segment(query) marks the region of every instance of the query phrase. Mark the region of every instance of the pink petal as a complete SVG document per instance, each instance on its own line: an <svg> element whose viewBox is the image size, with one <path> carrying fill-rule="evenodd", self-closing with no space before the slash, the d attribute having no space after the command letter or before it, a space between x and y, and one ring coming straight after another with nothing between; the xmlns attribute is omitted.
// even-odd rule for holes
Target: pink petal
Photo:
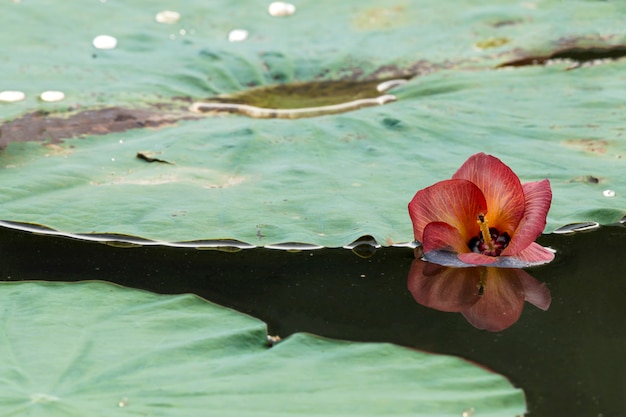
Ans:
<svg viewBox="0 0 626 417"><path fill-rule="evenodd" d="M419 258L417 256L415 260L420 261L419 263L413 262L411 272L414 267L421 272L421 274L427 277L439 275L439 274L448 267L435 263L423 261ZM417 267L421 264L421 269Z"/></svg>
<svg viewBox="0 0 626 417"><path fill-rule="evenodd" d="M496 257L484 255L480 253L469 252L467 253L461 253L457 256L461 261L467 264L476 265L487 265L492 264L498 261L498 258Z"/></svg>
<svg viewBox="0 0 626 417"><path fill-rule="evenodd" d="M523 263L527 266L544 264L552 261L556 255L551 251L534 242L526 248L520 252L515 255L510 257L515 259Z"/></svg>
<svg viewBox="0 0 626 417"><path fill-rule="evenodd" d="M485 198L479 188L474 184L465 180L445 180L417 192L407 207L413 223L414 235L416 240L424 244L424 230L429 223L438 222L443 222L458 230L464 243L468 243L470 238L478 234L478 226L476 222L479 213L485 213L487 209Z"/></svg>
<svg viewBox="0 0 626 417"><path fill-rule="evenodd" d="M517 254L534 242L543 231L545 227L547 214L551 204L552 194L549 181L545 179L541 181L523 184L525 199L525 208L524 215L517 228L511 236L511 240L509 244L502 254L504 256Z"/></svg>
<svg viewBox="0 0 626 417"><path fill-rule="evenodd" d="M478 289L478 284L480 280L480 268L449 268L426 262L417 259L413 261L409 274L407 285L409 290L417 302L427 307L446 312L458 312L470 307L479 300Z"/></svg>
<svg viewBox="0 0 626 417"><path fill-rule="evenodd" d="M490 227L496 227L501 233L506 232L512 236L524 214L525 206L524 191L518 177L510 168L497 158L483 153L478 153L469 158L451 178L456 179L463 179L473 182L484 194L489 211L485 213Z"/></svg>
<svg viewBox="0 0 626 417"><path fill-rule="evenodd" d="M506 329L516 322L519 318L523 309L524 301L524 290L517 272L522 270L513 269L491 268L486 268L486 275L483 281L483 294L480 300L470 308L462 312L465 318L475 327L489 331L500 331Z"/></svg>
<svg viewBox="0 0 626 417"><path fill-rule="evenodd" d="M435 250L443 250L458 253L469 252L469 248L464 238L457 229L446 223L440 222L433 222L426 225L423 234L423 249L425 253Z"/></svg>
<svg viewBox="0 0 626 417"><path fill-rule="evenodd" d="M541 283L522 270L519 270L518 275L519 276L524 289L525 296L525 300L542 310L547 311L551 303L551 294L545 283Z"/></svg>

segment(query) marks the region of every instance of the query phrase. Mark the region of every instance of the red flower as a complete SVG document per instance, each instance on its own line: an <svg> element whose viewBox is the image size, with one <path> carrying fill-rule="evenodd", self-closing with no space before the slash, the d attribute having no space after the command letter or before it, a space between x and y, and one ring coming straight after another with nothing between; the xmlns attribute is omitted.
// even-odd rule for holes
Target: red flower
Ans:
<svg viewBox="0 0 626 417"><path fill-rule="evenodd" d="M547 213L550 207L552 194L548 179L523 184L511 169L495 157L481 153L470 157L449 180L444 180L417 192L408 207L413 226L415 239L422 244L425 258L433 262L454 266L486 265L508 267L521 267L549 262L554 258L554 253L534 242L545 228Z"/></svg>

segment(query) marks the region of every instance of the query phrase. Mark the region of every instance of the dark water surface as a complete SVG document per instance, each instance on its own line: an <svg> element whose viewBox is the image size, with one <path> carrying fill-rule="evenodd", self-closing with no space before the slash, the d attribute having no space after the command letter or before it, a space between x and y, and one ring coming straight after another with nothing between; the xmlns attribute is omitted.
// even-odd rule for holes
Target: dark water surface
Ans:
<svg viewBox="0 0 626 417"><path fill-rule="evenodd" d="M537 280L546 283L552 294L550 310L543 311L527 303L518 322L506 330L494 333L478 330L470 325L461 314L439 312L417 304L407 289L407 274L414 258L412 249L382 247L370 258L364 259L343 248L294 253L265 249L255 249L232 253L216 251L157 247L122 248L0 228L0 279L5 280L43 280L68 281L98 279L161 293L195 293L207 299L267 321L270 334L285 337L294 332L309 332L328 337L360 341L385 341L438 353L454 354L482 364L506 376L526 392L531 417L570 416L616 417L626 415L626 226L607 226L595 231L566 235L543 235L539 243L557 249L557 259L551 264L526 270Z"/></svg>

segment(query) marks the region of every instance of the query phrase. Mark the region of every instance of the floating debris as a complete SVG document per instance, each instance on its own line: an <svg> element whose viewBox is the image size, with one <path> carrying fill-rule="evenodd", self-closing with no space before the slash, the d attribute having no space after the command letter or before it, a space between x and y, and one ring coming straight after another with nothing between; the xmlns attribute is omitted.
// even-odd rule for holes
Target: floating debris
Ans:
<svg viewBox="0 0 626 417"><path fill-rule="evenodd" d="M176 23L180 20L181 16L180 13L179 13L175 11L165 10L156 14L155 19L156 22L166 24L172 24Z"/></svg>
<svg viewBox="0 0 626 417"><path fill-rule="evenodd" d="M603 191L603 196L609 198L615 197L616 194L617 193L613 190L608 189Z"/></svg>
<svg viewBox="0 0 626 417"><path fill-rule="evenodd" d="M295 6L292 4L284 2L274 2L269 5L268 12L271 16L280 17L289 16L294 14L296 10Z"/></svg>
<svg viewBox="0 0 626 417"><path fill-rule="evenodd" d="M3 102L14 102L21 101L25 99L25 93L24 93L20 91L4 91L0 92L0 101Z"/></svg>
<svg viewBox="0 0 626 417"><path fill-rule="evenodd" d="M115 37L107 35L99 35L93 39L93 46L98 49L114 49L117 45L117 40Z"/></svg>
<svg viewBox="0 0 626 417"><path fill-rule="evenodd" d="M144 152L138 152L136 155L137 158L145 161L150 163L154 162L167 164L174 165L174 163L168 161L163 159L158 158L155 156L160 154L160 152L154 152L146 151Z"/></svg>
<svg viewBox="0 0 626 417"><path fill-rule="evenodd" d="M272 347L276 344L280 342L282 340L280 336L276 335L277 336L267 335L267 343L268 347Z"/></svg>
<svg viewBox="0 0 626 417"><path fill-rule="evenodd" d="M231 42L239 42L243 41L247 39L249 34L247 30L241 29L233 29L228 35L228 40Z"/></svg>
<svg viewBox="0 0 626 417"><path fill-rule="evenodd" d="M40 94L40 98L42 101L49 102L56 102L61 101L65 99L65 95L63 92L59 91L46 91Z"/></svg>

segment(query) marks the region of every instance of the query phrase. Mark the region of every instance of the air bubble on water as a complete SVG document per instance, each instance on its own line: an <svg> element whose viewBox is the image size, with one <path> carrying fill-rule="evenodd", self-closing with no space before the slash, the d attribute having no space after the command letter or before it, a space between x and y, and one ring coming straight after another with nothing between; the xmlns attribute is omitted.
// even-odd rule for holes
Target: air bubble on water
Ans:
<svg viewBox="0 0 626 417"><path fill-rule="evenodd" d="M129 402L128 398L124 397L119 400L117 405L121 408L128 406Z"/></svg>
<svg viewBox="0 0 626 417"><path fill-rule="evenodd" d="M603 196L606 197L610 198L615 197L616 194L614 190L613 190L608 189L603 191Z"/></svg>
<svg viewBox="0 0 626 417"><path fill-rule="evenodd" d="M59 91L45 91L40 94L40 98L42 101L49 102L56 102L61 101L65 99L65 95L63 92Z"/></svg>
<svg viewBox="0 0 626 417"><path fill-rule="evenodd" d="M179 32L179 33L181 36L185 36L187 33L188 32L184 29L180 29Z"/></svg>
<svg viewBox="0 0 626 417"><path fill-rule="evenodd" d="M289 16L294 14L296 10L295 6L292 4L284 2L274 2L270 4L268 9L268 13L272 16L278 17Z"/></svg>
<svg viewBox="0 0 626 417"><path fill-rule="evenodd" d="M25 99L25 93L24 93L20 91L4 91L0 92L0 101L5 102L15 102L20 101Z"/></svg>
<svg viewBox="0 0 626 417"><path fill-rule="evenodd" d="M114 49L117 45L117 40L115 37L107 35L99 35L93 39L93 46L98 49Z"/></svg>
<svg viewBox="0 0 626 417"><path fill-rule="evenodd" d="M228 40L231 42L240 42L246 40L249 34L247 30L241 29L233 29L228 35Z"/></svg>
<svg viewBox="0 0 626 417"><path fill-rule="evenodd" d="M173 24L179 21L181 16L179 12L169 10L166 10L159 12L155 17L156 22L166 24Z"/></svg>

